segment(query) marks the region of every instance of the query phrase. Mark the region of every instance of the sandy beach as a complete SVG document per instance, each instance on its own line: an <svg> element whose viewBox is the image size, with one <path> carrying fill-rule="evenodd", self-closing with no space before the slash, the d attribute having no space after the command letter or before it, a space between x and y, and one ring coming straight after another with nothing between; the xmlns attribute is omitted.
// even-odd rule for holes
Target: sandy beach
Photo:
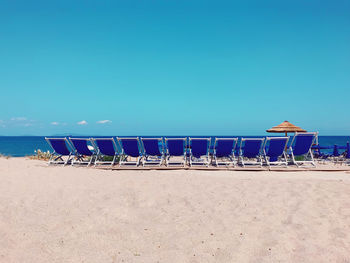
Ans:
<svg viewBox="0 0 350 263"><path fill-rule="evenodd" d="M170 171L112 171L72 167L48 167L46 162L21 158L0 158L0 262L159 262L350 262L350 172L315 172L191 171L178 170Z"/></svg>

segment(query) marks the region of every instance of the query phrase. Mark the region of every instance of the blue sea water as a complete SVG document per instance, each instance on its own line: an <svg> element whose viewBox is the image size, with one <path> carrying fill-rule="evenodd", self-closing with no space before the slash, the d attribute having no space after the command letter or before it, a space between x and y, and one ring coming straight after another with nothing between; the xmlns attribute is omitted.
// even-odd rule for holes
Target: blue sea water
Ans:
<svg viewBox="0 0 350 263"><path fill-rule="evenodd" d="M39 150L46 151L51 150L49 146L45 140L45 137L41 136L0 136L0 154L8 156L21 157L34 154L34 150L41 149ZM335 144L341 147L342 146L345 148L347 142L350 141L350 136L319 136L319 145L328 147L332 148ZM243 136L246 137L265 137L263 136ZM327 150L327 149L323 152L331 152L331 149ZM241 136L226 136L229 137L243 137ZM194 137L204 137L202 136L191 136ZM344 151L344 149L340 149L340 152ZM213 138L216 136L209 136ZM175 136L168 136L171 137L177 137ZM152 137L150 136L144 136L147 137Z"/></svg>

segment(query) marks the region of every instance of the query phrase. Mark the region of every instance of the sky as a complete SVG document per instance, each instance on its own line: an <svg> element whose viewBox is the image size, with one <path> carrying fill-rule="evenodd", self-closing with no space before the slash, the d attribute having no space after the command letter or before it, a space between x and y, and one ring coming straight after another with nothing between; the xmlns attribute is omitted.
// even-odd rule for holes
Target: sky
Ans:
<svg viewBox="0 0 350 263"><path fill-rule="evenodd" d="M68 134L95 135L265 135L265 130L287 120L309 131L319 131L321 135L350 135L350 125L348 109L350 94L350 1L309 1L305 0L281 1L212 1L200 0L80 1L68 0L35 1L0 0L0 135L45 135Z"/></svg>

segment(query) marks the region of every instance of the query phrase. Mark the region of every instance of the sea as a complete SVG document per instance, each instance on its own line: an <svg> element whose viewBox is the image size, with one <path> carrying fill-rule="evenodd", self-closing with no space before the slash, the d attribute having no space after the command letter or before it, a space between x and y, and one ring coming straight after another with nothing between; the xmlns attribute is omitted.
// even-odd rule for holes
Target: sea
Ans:
<svg viewBox="0 0 350 263"><path fill-rule="evenodd" d="M26 156L35 155L35 151L39 149L42 151L52 151L52 150L46 141L44 136L0 136L0 154L2 155L14 157L22 157ZM347 142L350 142L350 136L318 136L318 140L319 144L322 148L322 152L328 153L332 152L334 145L337 145L340 153L345 150ZM266 137L264 136L218 136L221 137L239 137L237 138L246 137ZM215 136L190 136L193 137L212 137L212 143L214 142ZM161 136L164 137L185 137L183 136ZM99 137L97 136L78 136L81 137ZM139 136L142 137L154 137L152 136ZM102 136L105 137L114 137L112 136ZM121 137L127 137L126 135ZM159 136L153 136L156 137L161 137Z"/></svg>

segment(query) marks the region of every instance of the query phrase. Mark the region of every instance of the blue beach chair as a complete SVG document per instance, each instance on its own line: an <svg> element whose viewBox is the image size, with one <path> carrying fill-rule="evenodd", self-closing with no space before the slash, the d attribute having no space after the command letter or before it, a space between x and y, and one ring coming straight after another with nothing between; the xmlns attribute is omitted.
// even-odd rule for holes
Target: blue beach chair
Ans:
<svg viewBox="0 0 350 263"><path fill-rule="evenodd" d="M190 136L189 140L190 150L189 162L190 166L196 165L200 165L202 166L204 165L208 167L210 163L209 151L211 140L211 138L191 138Z"/></svg>
<svg viewBox="0 0 350 263"><path fill-rule="evenodd" d="M119 161L120 166L123 165L133 165L137 166L139 165L142 158L142 154L139 139L139 137L130 137L126 138L122 137L117 137L117 140L119 144L121 149L122 149L120 163ZM135 162L131 160L132 158L136 158Z"/></svg>
<svg viewBox="0 0 350 263"><path fill-rule="evenodd" d="M267 137L266 136L265 141L263 148L264 158L266 163L270 168L271 164L276 165L283 165L287 166L288 162L286 153L287 145L289 138L290 137Z"/></svg>
<svg viewBox="0 0 350 263"><path fill-rule="evenodd" d="M163 140L160 136L159 138L141 138L142 145L144 158L143 159L143 166L150 165L156 165L161 166L164 160L164 147Z"/></svg>
<svg viewBox="0 0 350 263"><path fill-rule="evenodd" d="M314 158L321 159L323 154L321 151L321 146L319 145L315 145L310 149L312 149Z"/></svg>
<svg viewBox="0 0 350 263"><path fill-rule="evenodd" d="M87 164L87 167L91 165L93 161L96 156L96 154L93 146L87 143L91 142L89 138L75 138L69 137L69 140L75 151L75 157L72 161L72 165L77 164L82 164L80 165ZM87 161L86 157L88 157Z"/></svg>
<svg viewBox="0 0 350 263"><path fill-rule="evenodd" d="M347 142L345 156L346 159L350 159L350 146L349 142Z"/></svg>
<svg viewBox="0 0 350 263"><path fill-rule="evenodd" d="M335 157L339 157L340 155L338 148L338 145L335 144L333 150L332 156Z"/></svg>
<svg viewBox="0 0 350 263"><path fill-rule="evenodd" d="M333 149L333 153L330 156L333 160L335 163L335 164L339 163L341 165L345 164L349 164L350 160L350 145L348 141L346 144L346 146L340 146L334 145ZM344 152L341 153L340 154L338 149L344 149Z"/></svg>
<svg viewBox="0 0 350 263"><path fill-rule="evenodd" d="M262 153L262 147L264 142L264 138L241 138L240 149L240 153L239 158L241 163L244 168L246 164L257 165L263 166L262 165L262 156L261 151Z"/></svg>
<svg viewBox="0 0 350 263"><path fill-rule="evenodd" d="M213 153L213 159L215 163L216 166L223 165L229 166L231 163L234 167L236 163L235 154L236 145L237 147L238 138L218 138L216 137L215 139Z"/></svg>
<svg viewBox="0 0 350 263"><path fill-rule="evenodd" d="M118 148L115 141L113 137L109 138L91 138L91 141L94 147L97 151L95 162L95 166L99 164L109 164L112 166L114 165L119 155ZM110 157L114 158L110 161L108 161L102 160L106 157Z"/></svg>
<svg viewBox="0 0 350 263"><path fill-rule="evenodd" d="M331 155L331 158L335 165L336 164L339 162L340 162L341 158L341 154L339 152L338 145L335 144L333 148L333 151Z"/></svg>
<svg viewBox="0 0 350 263"><path fill-rule="evenodd" d="M320 151L323 149L330 149L330 147L328 146L322 146L318 144L319 145L315 145L311 148L313 155L314 159L315 159L320 163L321 163L325 164L328 159L331 158L331 154L325 153Z"/></svg>
<svg viewBox="0 0 350 263"><path fill-rule="evenodd" d="M310 164L316 167L311 148L314 143L317 136L317 132L300 133L296 132L292 140L289 151L290 154L292 159L292 163L296 165L298 167L303 164ZM295 157L297 156L299 160L298 161Z"/></svg>
<svg viewBox="0 0 350 263"><path fill-rule="evenodd" d="M343 155L342 161L341 164L344 163L349 164L350 162L350 146L349 142L347 142L346 147L346 149Z"/></svg>
<svg viewBox="0 0 350 263"><path fill-rule="evenodd" d="M165 159L166 161L166 166L176 165L180 165L184 167L185 167L186 163L187 145L187 139L185 138L165 138L165 140L167 155ZM173 159L179 159L174 161L169 160L172 158Z"/></svg>
<svg viewBox="0 0 350 263"><path fill-rule="evenodd" d="M72 148L72 147L67 139L68 138L49 138L45 137L45 139L50 146L53 150L53 151L48 162L49 166L51 164L61 164L65 165L71 162L71 158L73 154L73 152L69 149ZM67 158L64 162L63 156L64 156L68 157Z"/></svg>

